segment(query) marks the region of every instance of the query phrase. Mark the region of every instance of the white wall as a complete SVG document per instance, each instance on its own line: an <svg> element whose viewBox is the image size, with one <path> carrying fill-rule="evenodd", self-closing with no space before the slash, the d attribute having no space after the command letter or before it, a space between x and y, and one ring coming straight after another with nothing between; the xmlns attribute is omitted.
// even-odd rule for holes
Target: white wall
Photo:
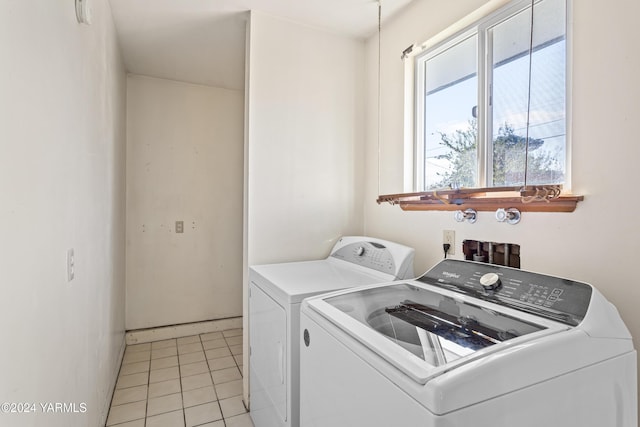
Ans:
<svg viewBox="0 0 640 427"><path fill-rule="evenodd" d="M496 223L491 212L482 212L476 225L455 223L452 212L402 212L399 207L376 204L377 153L375 120L368 119L365 219L365 233L400 241L416 248L416 271L424 271L442 258L442 229L456 230L456 258L460 258L462 239L476 239L520 244L522 268L589 282L598 288L616 305L638 344L640 340L640 288L636 269L640 226L636 217L640 204L634 190L640 156L637 123L640 112L640 83L640 52L636 45L640 37L640 28L635 21L640 11L640 3L634 0L622 0L613 7L597 2L574 1L573 112L573 177L573 193L586 195L574 213L524 213L522 222L516 226ZM402 187L402 62L397 59L400 52L413 42L425 40L484 2L476 1L464 8L446 0L426 0L412 3L410 8L383 28L383 145L382 192L399 192ZM366 61L370 70L377 63L377 37L368 40ZM366 99L375 100L376 89L374 80L370 76Z"/></svg>
<svg viewBox="0 0 640 427"><path fill-rule="evenodd" d="M252 12L251 22L248 94L248 212L249 260L251 264L319 258L324 257L341 234L361 232L362 202L361 196L363 141L362 129L363 117L363 42L331 34L257 12Z"/></svg>
<svg viewBox="0 0 640 427"><path fill-rule="evenodd" d="M340 235L362 233L363 117L363 76L364 43L256 12L252 12L248 31L245 136L245 167L246 171L245 210L245 274L249 265L266 263L324 258ZM248 348L248 320L245 314L245 348ZM245 399L248 393L248 373L245 367ZM244 351L244 366L248 368L248 351ZM244 313L248 312L245 284Z"/></svg>
<svg viewBox="0 0 640 427"><path fill-rule="evenodd" d="M243 92L134 75L128 75L127 82L127 315L127 330L238 316L242 315L242 237L243 145ZM175 233L175 221L184 221L184 233Z"/></svg>
<svg viewBox="0 0 640 427"><path fill-rule="evenodd" d="M124 342L124 277L125 77L107 0L93 0L93 24L89 26L77 24L73 2L7 0L0 3L0 192L2 199L0 206L0 322L3 326L1 359L0 402L35 402L36 414L0 414L0 424L15 426L96 426L104 424ZM38 404L48 402L86 404L86 414L45 414ZM75 279L67 283L66 254L69 248L75 249Z"/></svg>

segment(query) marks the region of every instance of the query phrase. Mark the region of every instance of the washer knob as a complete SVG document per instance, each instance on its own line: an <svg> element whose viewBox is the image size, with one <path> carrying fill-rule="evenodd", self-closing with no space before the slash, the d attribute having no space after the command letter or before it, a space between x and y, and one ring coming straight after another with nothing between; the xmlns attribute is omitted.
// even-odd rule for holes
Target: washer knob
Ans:
<svg viewBox="0 0 640 427"><path fill-rule="evenodd" d="M489 291L498 289L500 287L501 283L499 275L495 273L488 273L483 275L480 279L480 283L485 290Z"/></svg>
<svg viewBox="0 0 640 427"><path fill-rule="evenodd" d="M359 246L356 250L356 255L359 256L363 256L365 252L365 248L361 246Z"/></svg>

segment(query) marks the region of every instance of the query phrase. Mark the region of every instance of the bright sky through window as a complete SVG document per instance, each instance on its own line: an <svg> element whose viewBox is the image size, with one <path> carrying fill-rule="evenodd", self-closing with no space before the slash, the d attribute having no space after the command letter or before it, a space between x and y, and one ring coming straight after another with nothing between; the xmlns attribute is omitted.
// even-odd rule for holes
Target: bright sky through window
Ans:
<svg viewBox="0 0 640 427"><path fill-rule="evenodd" d="M447 47L425 55L418 75L423 81L422 116L417 118L423 125L422 146L417 151L422 154L422 175L418 180L418 191L448 187L516 186L525 184L524 170L525 154L528 150L528 167L526 183L530 185L562 183L565 177L566 151L566 48L564 0L543 0L535 5L535 19L546 20L534 26L534 36L531 60L531 99L528 103L529 87L530 7L508 17L489 24L478 31L485 31L489 55L486 87L493 90L479 91L478 68L478 49L484 49L478 42L478 33L456 40ZM480 107L489 106L486 116L490 138L484 138L477 130L483 128L473 115L474 107ZM486 180L481 183L478 176L479 162L485 162ZM486 145L486 158L478 158L478 143ZM491 97L491 103L478 99L478 93ZM529 136L529 149L525 149L527 132ZM527 113L528 108L530 125L527 131Z"/></svg>

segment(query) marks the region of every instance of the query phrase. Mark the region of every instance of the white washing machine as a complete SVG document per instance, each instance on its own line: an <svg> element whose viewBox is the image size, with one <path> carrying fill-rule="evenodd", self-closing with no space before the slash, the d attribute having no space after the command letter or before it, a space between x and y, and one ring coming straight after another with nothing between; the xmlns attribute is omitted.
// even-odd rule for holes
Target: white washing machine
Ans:
<svg viewBox="0 0 640 427"><path fill-rule="evenodd" d="M503 267L464 261L444 260L418 279L356 288L307 299L301 307L301 427L373 427L406 426L439 427L489 426L496 427L637 427L637 397L636 356L631 337L615 307L589 284Z"/></svg>
<svg viewBox="0 0 640 427"><path fill-rule="evenodd" d="M300 303L306 297L349 287L414 277L413 265L414 249L405 246L375 238L356 236L345 236L338 241L327 258L322 260L251 266L250 270L249 329L250 351L250 414L256 427L299 427L299 337Z"/></svg>

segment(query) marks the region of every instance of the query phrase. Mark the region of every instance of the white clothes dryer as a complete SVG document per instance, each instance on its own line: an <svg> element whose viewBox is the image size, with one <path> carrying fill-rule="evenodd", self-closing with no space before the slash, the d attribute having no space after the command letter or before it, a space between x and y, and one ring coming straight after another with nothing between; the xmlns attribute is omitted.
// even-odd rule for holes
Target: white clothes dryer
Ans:
<svg viewBox="0 0 640 427"><path fill-rule="evenodd" d="M395 243L370 237L354 236L344 236L336 243L327 259L320 260L251 266L249 276L249 305L250 379L249 383L250 415L256 427L299 427L299 337L300 303L306 297L350 287L368 284L388 282L392 280L414 278L413 263L414 249Z"/></svg>
<svg viewBox="0 0 640 427"><path fill-rule="evenodd" d="M301 427L377 427L400 426L442 427L480 426L505 427L637 427L637 399L636 354L630 334L615 308L592 285L510 268L466 261L444 260L418 279L366 286L310 298L304 301L301 310Z"/></svg>

